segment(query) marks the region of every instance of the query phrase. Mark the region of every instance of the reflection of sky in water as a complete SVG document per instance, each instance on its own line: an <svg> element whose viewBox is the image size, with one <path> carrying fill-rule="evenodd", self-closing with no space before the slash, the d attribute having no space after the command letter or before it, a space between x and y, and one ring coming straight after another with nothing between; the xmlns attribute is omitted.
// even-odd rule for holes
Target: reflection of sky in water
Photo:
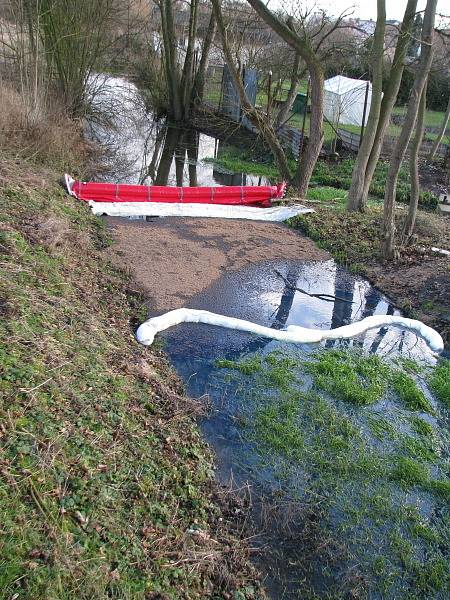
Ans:
<svg viewBox="0 0 450 600"><path fill-rule="evenodd" d="M86 125L87 135L92 139L98 141L109 150L106 180L121 183L139 183L146 172L156 149L159 163L163 146L157 147L157 136L166 126L161 122L154 122L152 114L147 111L142 97L134 84L123 78L100 74L91 77L91 88L94 110ZM240 174L230 174L201 161L216 156L218 149L218 140L201 132L198 137L198 152L196 164L198 186L243 185L257 185L266 184L264 178ZM176 185L175 159L172 159L167 185ZM189 185L188 163L186 159L183 170L183 185ZM101 114L114 115L107 123Z"/></svg>
<svg viewBox="0 0 450 600"><path fill-rule="evenodd" d="M234 273L227 273L208 289L189 301L189 307L208 310L277 328L282 328L292 324L310 328L329 329L375 314L398 314L387 298L362 278L353 276L331 260L323 262L272 261L250 266ZM240 411L240 398L224 385L223 371L214 365L217 358L237 359L255 352L281 351L300 360L316 348L317 344L297 345L260 338L247 333L201 324L183 324L162 333L166 349L175 367L186 383L188 393L195 397L209 394L216 409L202 426L206 436L220 457L219 462L225 477L232 471L246 479L254 459L247 454L248 444L241 440L240 428L229 415ZM430 363L436 361L425 343L414 334L394 327L379 328L347 341L333 341L322 344L329 348L341 346L356 347L391 358L401 355ZM352 304L340 302L327 302L293 290L276 273L276 269L293 285L311 293L328 294L352 300Z"/></svg>
<svg viewBox="0 0 450 600"><path fill-rule="evenodd" d="M264 325L278 328L290 325L297 325L309 328L329 329L360 320L370 315L399 314L386 297L360 277L354 277L331 260L323 262L272 261L257 265L252 265L238 272L226 274L208 289L189 301L189 307L203 309L230 316L241 318ZM170 346L173 357L183 371L183 376L190 375L184 370L192 360L210 360L221 356L249 351L256 346L280 346L279 342L259 341L250 334L204 325L185 324L165 333L164 337ZM412 333L393 327L375 329L344 343L348 346L356 345L381 355L394 355L399 353L416 359L430 361L434 360L425 342ZM290 289L277 274L276 269L293 285L310 293L322 293L344 298L352 302L326 301ZM337 345L341 342L330 342L327 346ZM292 348L290 344L282 345Z"/></svg>

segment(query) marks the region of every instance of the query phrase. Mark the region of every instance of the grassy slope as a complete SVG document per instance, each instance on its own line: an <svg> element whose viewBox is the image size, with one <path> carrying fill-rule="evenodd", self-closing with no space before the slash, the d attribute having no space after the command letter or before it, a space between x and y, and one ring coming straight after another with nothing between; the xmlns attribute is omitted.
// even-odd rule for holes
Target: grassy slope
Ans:
<svg viewBox="0 0 450 600"><path fill-rule="evenodd" d="M180 598L223 597L223 590L241 589L250 571L236 543L222 523L211 483L212 463L191 416L199 412L196 404L184 397L175 378L157 351L144 350L135 343L129 323L139 307L131 308L126 295L124 277L103 260L98 250L108 241L99 221L52 184L31 176L21 183L28 165L10 166L8 179L0 187L1 216L0 345L1 370L0 399L0 598Z"/></svg>

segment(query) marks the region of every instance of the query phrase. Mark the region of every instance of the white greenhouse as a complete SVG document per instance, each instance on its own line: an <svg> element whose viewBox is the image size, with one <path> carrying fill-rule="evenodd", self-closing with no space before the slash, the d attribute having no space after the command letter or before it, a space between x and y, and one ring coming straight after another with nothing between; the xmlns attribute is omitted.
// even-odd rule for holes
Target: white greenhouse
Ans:
<svg viewBox="0 0 450 600"><path fill-rule="evenodd" d="M362 126L363 122L365 100L367 90L367 103L364 120L366 126L371 103L372 87L370 82L363 80L352 79L339 75L324 81L324 117L334 125L349 125Z"/></svg>

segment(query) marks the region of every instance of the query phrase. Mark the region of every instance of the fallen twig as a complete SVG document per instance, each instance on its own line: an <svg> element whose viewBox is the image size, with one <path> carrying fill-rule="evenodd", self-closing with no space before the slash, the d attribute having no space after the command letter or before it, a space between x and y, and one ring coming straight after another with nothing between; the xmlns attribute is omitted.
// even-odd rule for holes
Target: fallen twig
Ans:
<svg viewBox="0 0 450 600"><path fill-rule="evenodd" d="M276 269L274 269L275 273L285 282L286 286L293 290L294 290L312 297L318 298L328 302L340 301L352 304L355 303L351 300L349 300L339 296L334 296L329 294L319 293L310 293L298 287L294 286Z"/></svg>

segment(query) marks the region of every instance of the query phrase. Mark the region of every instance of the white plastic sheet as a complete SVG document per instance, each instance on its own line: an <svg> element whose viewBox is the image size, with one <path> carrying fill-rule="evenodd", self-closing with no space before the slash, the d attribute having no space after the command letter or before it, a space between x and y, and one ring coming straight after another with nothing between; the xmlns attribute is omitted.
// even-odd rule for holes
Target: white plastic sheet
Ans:
<svg viewBox="0 0 450 600"><path fill-rule="evenodd" d="M89 204L94 214L125 217L140 216L150 216L167 217L171 216L184 217L206 217L232 219L240 219L264 221L281 222L300 214L310 213L315 211L302 205L281 206L266 208L212 204L186 203L126 202L96 202L90 201Z"/></svg>
<svg viewBox="0 0 450 600"><path fill-rule="evenodd" d="M363 121L364 107L367 85L369 84L367 100L367 105L364 124L366 126L370 108L372 92L372 87L371 83L366 81L353 79L339 75L324 81L324 115L332 124L343 124L361 126Z"/></svg>
<svg viewBox="0 0 450 600"><path fill-rule="evenodd" d="M386 326L394 326L415 332L425 340L433 352L439 353L443 351L444 347L442 338L438 332L420 321L399 316L381 315L371 316L357 322L330 330L312 329L291 325L284 330L277 330L248 321L216 314L209 311L181 308L147 320L138 329L136 335L138 341L145 345L151 345L156 334L181 323L203 323L247 332L268 338L295 343L316 343L326 340L352 338L369 330Z"/></svg>

